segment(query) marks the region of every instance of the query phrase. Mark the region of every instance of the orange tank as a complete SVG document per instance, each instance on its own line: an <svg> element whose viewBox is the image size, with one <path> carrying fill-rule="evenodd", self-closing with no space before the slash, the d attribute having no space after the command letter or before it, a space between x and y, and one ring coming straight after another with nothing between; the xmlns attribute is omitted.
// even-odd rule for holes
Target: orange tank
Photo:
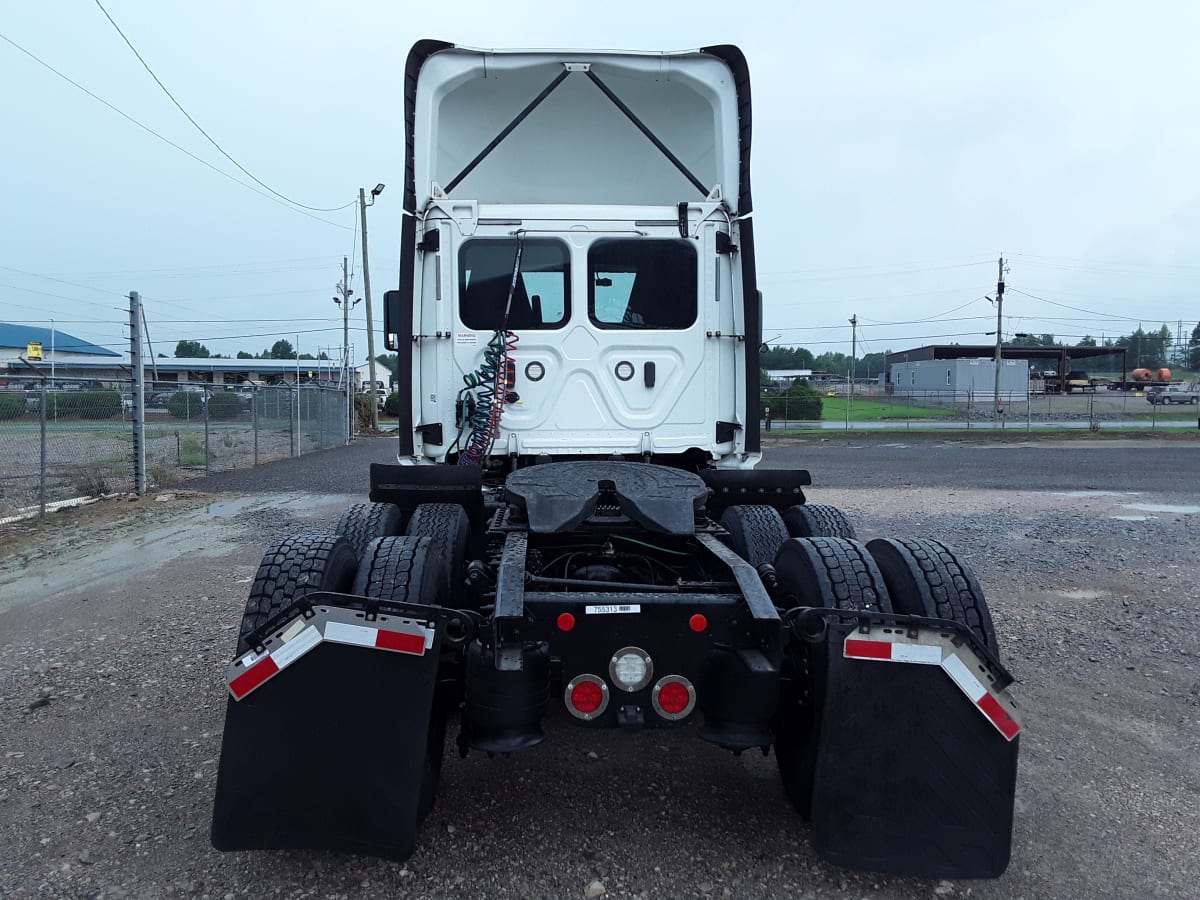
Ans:
<svg viewBox="0 0 1200 900"><path fill-rule="evenodd" d="M1167 382L1171 381L1172 373L1170 369L1165 367L1157 370L1155 374L1156 379L1160 381Z"/></svg>
<svg viewBox="0 0 1200 900"><path fill-rule="evenodd" d="M1153 379L1153 375L1152 371L1146 368L1137 368L1132 371L1131 376L1132 380L1137 381L1149 381Z"/></svg>

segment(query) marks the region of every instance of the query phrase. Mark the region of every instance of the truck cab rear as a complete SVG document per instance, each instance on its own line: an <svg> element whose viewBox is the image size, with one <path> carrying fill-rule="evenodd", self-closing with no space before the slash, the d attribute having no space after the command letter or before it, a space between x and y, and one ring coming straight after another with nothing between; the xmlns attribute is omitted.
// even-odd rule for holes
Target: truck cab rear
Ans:
<svg viewBox="0 0 1200 900"><path fill-rule="evenodd" d="M674 54L475 51L426 41L413 48L406 67L407 176L400 287L387 295L385 331L400 360L400 436L396 464L371 466L370 501L350 507L332 534L288 537L268 549L246 608L237 655L226 671L230 692L213 826L218 848L311 847L407 858L435 795L448 726L456 725L460 753L537 751L551 707L563 708L580 727L658 728L695 726L697 737L736 752L776 753L784 791L807 819L821 855L849 867L941 877L995 876L1008 862L1019 727L984 596L966 561L941 541L911 537L859 542L849 518L833 507L808 503L806 471L758 470L758 351L761 339L749 175L750 105L746 60L731 46ZM387 759L379 778L309 777L312 759Z"/></svg>

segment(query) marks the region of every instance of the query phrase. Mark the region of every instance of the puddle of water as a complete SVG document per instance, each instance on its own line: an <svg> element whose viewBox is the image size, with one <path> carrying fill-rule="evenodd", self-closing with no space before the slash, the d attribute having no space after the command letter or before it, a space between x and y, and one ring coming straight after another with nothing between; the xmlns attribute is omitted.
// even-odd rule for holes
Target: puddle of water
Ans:
<svg viewBox="0 0 1200 900"><path fill-rule="evenodd" d="M240 514L260 509L287 510L305 519L307 513L319 516L354 499L341 495L318 495L298 493L288 494L222 498L197 509L169 516L169 524L131 534L125 534L100 546L86 548L74 555L66 542L51 549L53 555L36 560L25 569L0 578L0 613L36 596L45 597L92 587L116 579L145 578L164 564L185 555L208 557L222 554L243 541L235 529L213 529L214 520L227 521Z"/></svg>
<svg viewBox="0 0 1200 900"><path fill-rule="evenodd" d="M1076 600L1095 600L1102 599L1106 594L1102 591L1079 589L1074 590L1060 590L1053 592L1058 596L1065 599Z"/></svg>
<svg viewBox="0 0 1200 900"><path fill-rule="evenodd" d="M1171 514L1189 515L1200 514L1200 505L1171 505L1149 504L1124 504L1125 508L1148 512L1153 512Z"/></svg>
<svg viewBox="0 0 1200 900"><path fill-rule="evenodd" d="M1115 520L1130 522L1138 522L1153 521L1154 517L1152 516L1140 515L1118 515L1109 517Z"/></svg>
<svg viewBox="0 0 1200 900"><path fill-rule="evenodd" d="M1136 496L1138 492L1126 492L1102 490L1077 490L1073 491L1067 491L1053 492L1053 496L1059 496L1071 498L1106 497L1117 497Z"/></svg>

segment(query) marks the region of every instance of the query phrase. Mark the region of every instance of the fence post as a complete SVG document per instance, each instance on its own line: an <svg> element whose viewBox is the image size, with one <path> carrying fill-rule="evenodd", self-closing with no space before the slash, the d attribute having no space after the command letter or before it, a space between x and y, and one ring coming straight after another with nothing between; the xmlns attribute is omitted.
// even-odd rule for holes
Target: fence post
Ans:
<svg viewBox="0 0 1200 900"><path fill-rule="evenodd" d="M41 393L39 406L40 410L40 456L39 479L39 516L44 518L46 510L47 442L47 393L45 380L43 377L41 387Z"/></svg>
<svg viewBox="0 0 1200 900"><path fill-rule="evenodd" d="M289 436L291 447L291 456L296 457L300 456L298 434L299 404L300 400L299 383L297 382L296 386L289 390L288 400L289 410Z"/></svg>
<svg viewBox="0 0 1200 900"><path fill-rule="evenodd" d="M206 474L210 473L210 438L209 415L209 401L211 397L209 387L206 383L203 390L202 402L204 415L204 440L205 470Z"/></svg>
<svg viewBox="0 0 1200 900"><path fill-rule="evenodd" d="M253 447L254 456L253 461L254 466L259 465L259 433L258 416L259 398L257 384L252 389L251 397L252 415Z"/></svg>

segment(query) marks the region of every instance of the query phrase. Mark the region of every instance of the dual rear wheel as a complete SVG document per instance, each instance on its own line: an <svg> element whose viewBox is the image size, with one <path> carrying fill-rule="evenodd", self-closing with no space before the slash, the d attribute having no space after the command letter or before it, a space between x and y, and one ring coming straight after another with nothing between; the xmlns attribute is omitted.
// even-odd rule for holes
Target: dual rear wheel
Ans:
<svg viewBox="0 0 1200 900"><path fill-rule="evenodd" d="M720 521L730 535L731 548L756 568L770 562L777 578L779 604L786 608L799 606L916 615L946 619L967 626L989 650L998 654L998 641L984 595L971 568L950 545L933 539L877 539L861 544L849 519L836 507L804 504L779 512L768 506L736 506L727 508ZM801 653L786 657L774 748L786 795L805 819L811 815L812 787L817 748L811 654Z"/></svg>
<svg viewBox="0 0 1200 900"><path fill-rule="evenodd" d="M419 506L407 523L407 535L399 534L403 519L398 508L390 504L371 503L354 505L340 518L337 535L303 534L282 538L267 550L254 579L241 624L237 653L241 654L252 648L251 637L267 623L297 608L308 595L319 592L345 593L383 601L451 607L454 588L461 591L469 531L462 508L443 503ZM429 721L416 820L422 822L432 808L442 767L447 721L447 702L435 694Z"/></svg>

